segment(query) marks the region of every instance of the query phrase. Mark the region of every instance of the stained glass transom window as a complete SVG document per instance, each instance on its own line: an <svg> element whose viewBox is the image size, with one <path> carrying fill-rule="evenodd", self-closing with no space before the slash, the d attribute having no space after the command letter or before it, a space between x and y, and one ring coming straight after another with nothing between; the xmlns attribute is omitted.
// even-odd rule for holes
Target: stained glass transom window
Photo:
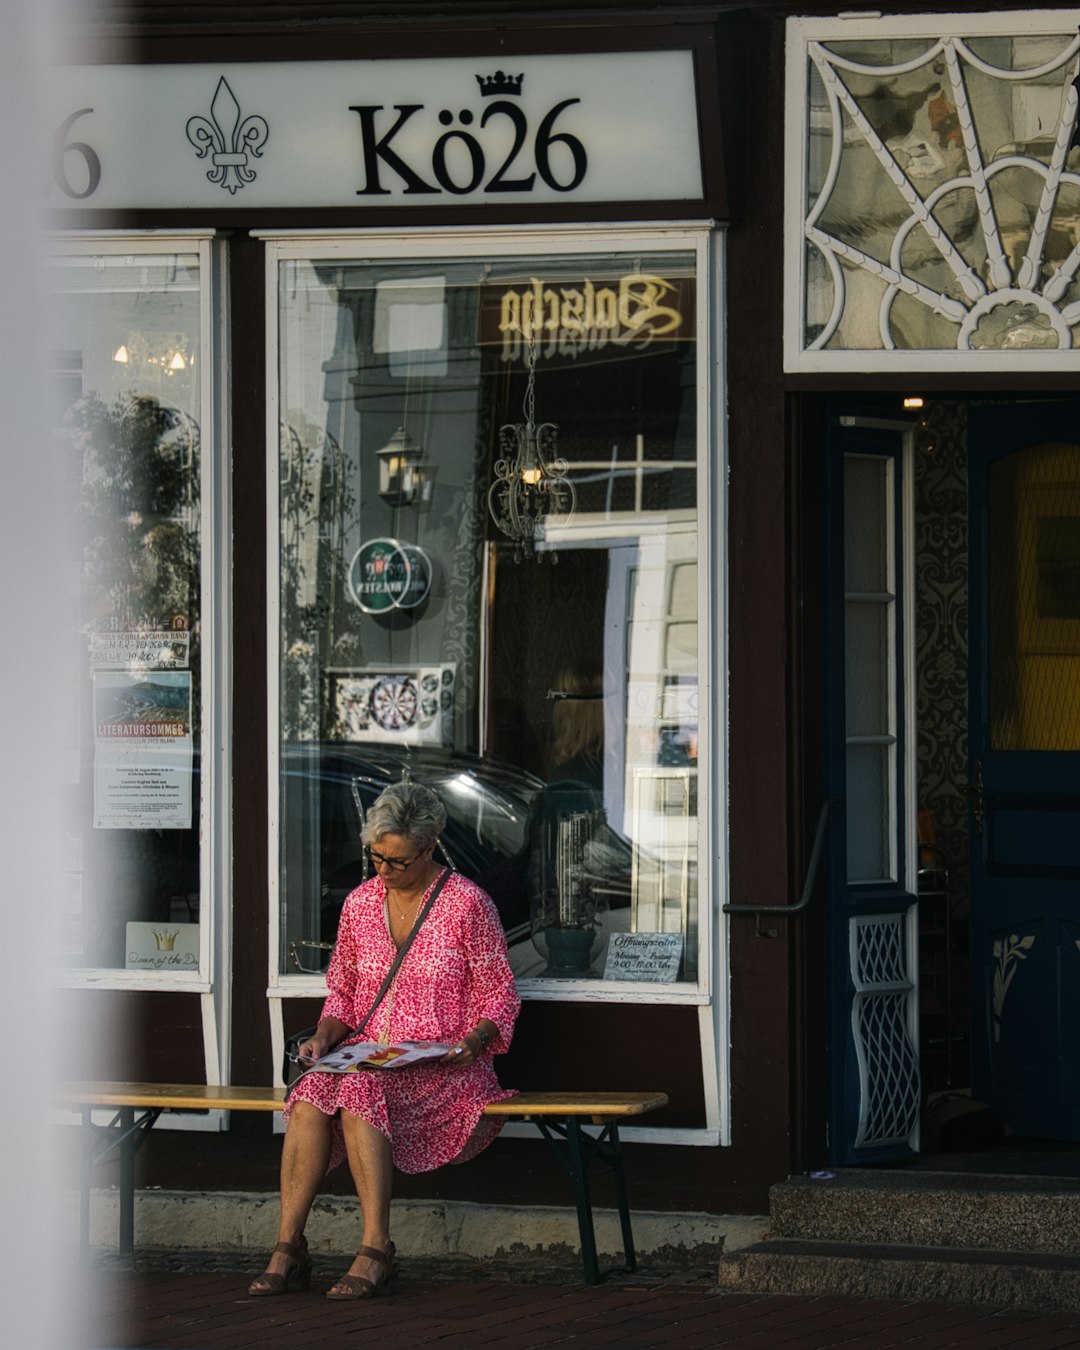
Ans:
<svg viewBox="0 0 1080 1350"><path fill-rule="evenodd" d="M925 352L950 353L948 364L962 369L1080 366L1080 126L1078 122L1080 37L1066 29L1061 15L1028 12L944 17L927 34L925 18L848 22L792 21L788 75L790 96L801 98L803 117L792 116L789 187L789 274L786 361L792 369L841 369L853 363L844 353L859 353L859 368L926 368Z"/></svg>

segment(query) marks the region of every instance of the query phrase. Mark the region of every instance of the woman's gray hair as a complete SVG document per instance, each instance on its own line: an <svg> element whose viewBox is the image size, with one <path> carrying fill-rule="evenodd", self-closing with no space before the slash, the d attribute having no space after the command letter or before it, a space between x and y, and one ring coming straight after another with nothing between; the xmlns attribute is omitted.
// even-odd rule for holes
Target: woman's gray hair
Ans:
<svg viewBox="0 0 1080 1350"><path fill-rule="evenodd" d="M379 796L368 812L361 834L361 842L367 846L376 845L384 835L395 835L403 837L420 853L437 840L446 822L446 811L440 799L433 790L420 783L405 781L390 785Z"/></svg>

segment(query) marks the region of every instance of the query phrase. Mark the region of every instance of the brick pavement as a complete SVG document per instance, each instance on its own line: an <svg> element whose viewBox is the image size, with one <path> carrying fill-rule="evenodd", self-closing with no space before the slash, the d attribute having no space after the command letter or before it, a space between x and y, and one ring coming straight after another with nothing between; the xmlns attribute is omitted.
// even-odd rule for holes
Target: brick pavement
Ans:
<svg viewBox="0 0 1080 1350"><path fill-rule="evenodd" d="M219 1270L125 1270L100 1266L91 1273L87 1292L95 1295L80 1306L79 1330L71 1350L211 1350L337 1350L358 1345L368 1350L396 1350L421 1346L494 1350L533 1350L538 1347L609 1347L613 1350L650 1350L654 1347L705 1350L720 1346L822 1350L833 1346L940 1350L949 1346L1038 1350L1080 1345L1080 1312L1040 1313L911 1301L855 1298L726 1294L706 1283L621 1275L594 1289L578 1283L522 1283L482 1276L451 1281L432 1277L428 1268L410 1275L406 1266L394 1295L356 1303L332 1303L322 1297L332 1278L315 1279L311 1292L256 1299L245 1295L249 1274Z"/></svg>

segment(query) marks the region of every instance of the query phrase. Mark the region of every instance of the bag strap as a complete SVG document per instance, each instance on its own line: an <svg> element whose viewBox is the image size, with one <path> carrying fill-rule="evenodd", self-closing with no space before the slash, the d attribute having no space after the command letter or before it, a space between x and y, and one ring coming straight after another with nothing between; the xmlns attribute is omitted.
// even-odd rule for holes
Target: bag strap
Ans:
<svg viewBox="0 0 1080 1350"><path fill-rule="evenodd" d="M339 1045L363 1032L380 1003L388 991L416 935L444 886L452 874L452 868L446 867L436 882L428 898L417 917L416 921L398 950L368 1010L360 1024L339 1041ZM287 1087L290 1093L306 1074L317 1071L319 1065L315 1065L298 1075Z"/></svg>
<svg viewBox="0 0 1080 1350"><path fill-rule="evenodd" d="M404 941L399 948L392 963L385 976L375 997L366 1014L359 1025L342 1040L347 1040L361 1033L366 1027L378 1006L388 991L419 929L446 882L452 873L450 867L445 867Z"/></svg>

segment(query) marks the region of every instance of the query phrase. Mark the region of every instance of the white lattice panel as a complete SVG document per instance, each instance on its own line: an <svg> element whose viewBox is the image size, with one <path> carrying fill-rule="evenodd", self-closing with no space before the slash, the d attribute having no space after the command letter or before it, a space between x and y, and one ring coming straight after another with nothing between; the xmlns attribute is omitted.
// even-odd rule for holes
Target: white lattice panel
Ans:
<svg viewBox="0 0 1080 1350"><path fill-rule="evenodd" d="M904 913L854 917L849 924L850 969L855 991L852 1007L852 1028L859 1073L859 1124L855 1148L916 1142L921 1094L918 1053L911 1034L912 1009L915 987L911 975L908 916Z"/></svg>

